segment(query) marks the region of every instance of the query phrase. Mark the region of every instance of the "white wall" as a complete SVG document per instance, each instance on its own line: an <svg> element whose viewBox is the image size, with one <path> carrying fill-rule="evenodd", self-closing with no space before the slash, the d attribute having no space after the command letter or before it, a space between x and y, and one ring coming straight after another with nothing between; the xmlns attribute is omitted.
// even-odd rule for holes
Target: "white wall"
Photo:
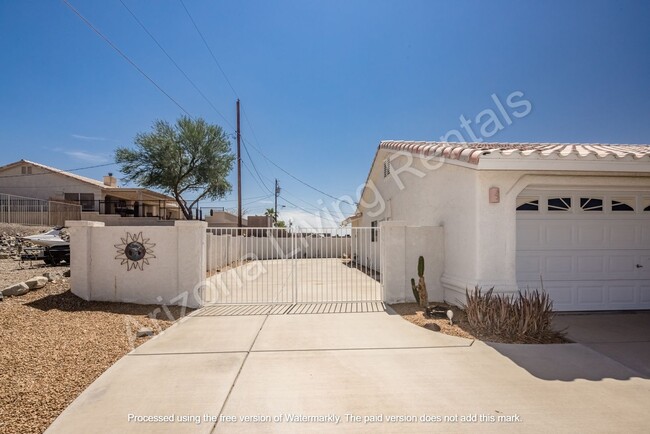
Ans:
<svg viewBox="0 0 650 434"><path fill-rule="evenodd" d="M207 233L207 266L209 271L216 270L241 259L255 259L259 260L293 258L341 258L345 256L350 257L351 251L350 246L351 238L327 237L300 238L282 237L267 237L220 235Z"/></svg>
<svg viewBox="0 0 650 434"><path fill-rule="evenodd" d="M202 304L199 289L205 282L206 275L205 250L205 231L207 226L206 222L188 221L176 221L173 227L132 226L124 227L106 227L102 222L70 221L65 224L70 228L71 244L71 289L74 294L86 300L136 303L141 304L165 304L198 307ZM123 239L127 238L127 233L136 235L141 233L151 246L145 258L150 263L144 264L142 270L135 268L128 271L123 252Z"/></svg>
<svg viewBox="0 0 650 434"><path fill-rule="evenodd" d="M382 251L385 260L381 271L384 296L384 301L390 303L415 302L410 281L411 277L418 281L417 268L418 260L421 255L425 261L425 278L429 302L439 302L444 301L444 293L440 279L443 273L444 261L444 233L442 227L424 226L408 226L402 221L390 221L380 223L380 232Z"/></svg>
<svg viewBox="0 0 650 434"><path fill-rule="evenodd" d="M392 160L391 175L383 177L383 161L388 155L397 155L391 151L379 150L368 180L374 187L366 188L359 207L363 214L354 226L370 226L372 221L400 220L411 226L442 226L444 233L444 271L440 279L446 301L461 304L465 301L465 290L474 286L493 287L502 292L517 291L516 274L516 199L520 192L528 187L571 189L579 186L601 189L621 188L634 189L650 187L650 179L647 174L636 174L552 171L525 172L518 170L479 170L477 166L461 163L444 163L434 160L426 161L411 154L403 154ZM500 189L500 203L489 203L489 190L492 186ZM384 246L385 260L400 262L391 248Z"/></svg>
<svg viewBox="0 0 650 434"><path fill-rule="evenodd" d="M0 192L3 193L27 197L48 200L63 200L65 193L90 193L94 194L94 200L101 200L101 187L92 185L76 179L60 174L51 172L36 166L30 166L32 170L32 175L21 175L21 165L3 170L0 179Z"/></svg>
<svg viewBox="0 0 650 434"><path fill-rule="evenodd" d="M383 172L383 161L391 152L384 150L380 150L374 167L370 175L370 181L376 186L377 195L373 194L373 189L366 188L362 203L376 205L362 209L363 217L356 223L360 226L370 226L371 221L402 221L409 226L441 226L442 254L429 261L425 256L426 264L444 270L441 276L433 277L427 281L427 286L436 286L442 291L444 281L460 282L463 301L465 284L473 286L479 278L478 271L478 246L476 242L479 230L477 201L478 191L476 171L463 167L447 164L432 163L427 167L420 158L412 158L409 171L402 170L409 161L409 157L401 156L393 160L391 174L384 179ZM461 294L460 290L450 292L451 285L446 284L444 292L435 296L450 302L457 302ZM391 247L384 249L386 262L395 260ZM406 290L410 291L410 273ZM413 267L417 266L417 255L415 261ZM383 269L390 266L384 263Z"/></svg>

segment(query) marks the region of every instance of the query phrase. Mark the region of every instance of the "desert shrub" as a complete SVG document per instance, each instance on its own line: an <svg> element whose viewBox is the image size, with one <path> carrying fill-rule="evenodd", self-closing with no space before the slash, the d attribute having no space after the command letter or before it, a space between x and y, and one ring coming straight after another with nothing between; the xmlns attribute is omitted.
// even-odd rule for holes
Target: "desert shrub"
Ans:
<svg viewBox="0 0 650 434"><path fill-rule="evenodd" d="M529 343L540 343L562 341L563 333L552 330L552 320L554 316L552 309L553 305L547 293L537 290L519 292L518 294L494 294L494 287L485 292L476 286L472 292L466 290L466 303L465 310L468 322L478 333L486 335L493 335L507 341Z"/></svg>

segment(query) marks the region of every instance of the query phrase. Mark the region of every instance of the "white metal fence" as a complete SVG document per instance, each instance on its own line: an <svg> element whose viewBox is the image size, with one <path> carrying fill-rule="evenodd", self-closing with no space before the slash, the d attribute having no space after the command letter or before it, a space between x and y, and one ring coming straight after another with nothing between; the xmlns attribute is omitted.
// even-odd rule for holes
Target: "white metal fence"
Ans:
<svg viewBox="0 0 650 434"><path fill-rule="evenodd" d="M347 228L308 230L276 228L221 228L207 230L207 270L210 277L204 295L205 303L226 303L243 304L266 303L311 303L377 301L382 300L381 276L381 264L379 256L379 228Z"/></svg>
<svg viewBox="0 0 650 434"><path fill-rule="evenodd" d="M81 206L67 203L29 198L5 194L0 194L0 223L12 223L24 225L53 226L63 226L66 220L80 220L81 216Z"/></svg>

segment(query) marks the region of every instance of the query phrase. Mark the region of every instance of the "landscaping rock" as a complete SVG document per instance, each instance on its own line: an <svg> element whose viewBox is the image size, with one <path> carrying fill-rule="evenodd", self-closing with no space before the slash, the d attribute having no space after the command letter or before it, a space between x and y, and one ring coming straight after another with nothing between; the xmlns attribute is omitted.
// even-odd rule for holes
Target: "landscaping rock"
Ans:
<svg viewBox="0 0 650 434"><path fill-rule="evenodd" d="M49 282L55 282L61 279L62 277L60 273L56 272L48 272L50 271L43 273L43 277L45 277L47 278Z"/></svg>
<svg viewBox="0 0 650 434"><path fill-rule="evenodd" d="M20 282L20 283L12 285L6 288L1 291L4 296L18 296L23 295L29 292L30 289L28 285L24 282Z"/></svg>
<svg viewBox="0 0 650 434"><path fill-rule="evenodd" d="M42 276L36 276L24 282L28 287L31 290L39 289L44 287L48 282L50 280L46 277Z"/></svg>
<svg viewBox="0 0 650 434"><path fill-rule="evenodd" d="M438 325L434 323L430 323L428 324L427 324L423 327L425 328L432 331L437 331L437 332L441 331L441 327Z"/></svg>
<svg viewBox="0 0 650 434"><path fill-rule="evenodd" d="M136 336L138 337L153 336L154 334L153 330L151 328L147 327L142 327L137 331Z"/></svg>
<svg viewBox="0 0 650 434"><path fill-rule="evenodd" d="M69 268L68 270L67 270L63 273L63 277L70 277L71 273Z"/></svg>

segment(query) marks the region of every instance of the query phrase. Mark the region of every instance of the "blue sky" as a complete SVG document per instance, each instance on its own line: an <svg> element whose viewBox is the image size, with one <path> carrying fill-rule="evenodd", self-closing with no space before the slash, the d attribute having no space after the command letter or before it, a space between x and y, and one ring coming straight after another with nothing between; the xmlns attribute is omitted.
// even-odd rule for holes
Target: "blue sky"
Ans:
<svg viewBox="0 0 650 434"><path fill-rule="evenodd" d="M320 199L327 206L332 200L293 179L264 159L258 149L291 174L332 196L353 195L364 181L380 139L438 140L451 129L460 129L460 115L473 120L483 109L495 109L493 94L503 101L513 92L521 91L533 110L485 141L546 142L650 143L650 2L638 1L368 1L230 1L184 0L239 97L248 119L241 123L251 158L244 152L246 167L255 166L270 189L273 178L279 178L285 198L305 209L301 211L282 198L284 216L305 217L305 211L318 212ZM95 34L61 1L0 1L0 147L2 164L25 158L67 170L110 162L115 146L130 146L136 133L148 131L154 119L174 120L183 112ZM200 116L231 130L146 34L118 0L68 0L193 116ZM178 0L123 0L224 116L234 125L236 96L213 61ZM256 183L253 176L244 168L243 194L250 214L271 206L271 194ZM77 173L98 178L117 166L84 170ZM221 205L234 207L234 193Z"/></svg>

